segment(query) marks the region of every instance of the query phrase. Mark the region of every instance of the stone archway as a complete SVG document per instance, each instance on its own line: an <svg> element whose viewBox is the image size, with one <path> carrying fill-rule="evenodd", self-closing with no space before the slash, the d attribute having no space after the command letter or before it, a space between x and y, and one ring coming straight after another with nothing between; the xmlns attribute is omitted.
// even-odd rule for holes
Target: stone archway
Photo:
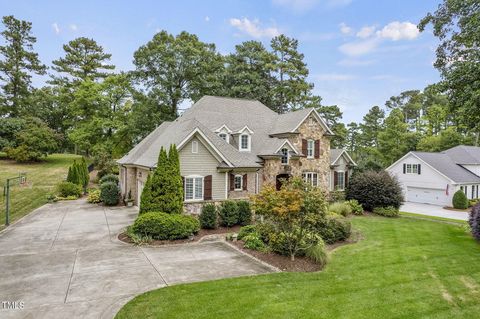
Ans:
<svg viewBox="0 0 480 319"><path fill-rule="evenodd" d="M280 190L281 187L284 182L289 180L291 176L290 174L278 174L276 177L276 189L277 191Z"/></svg>

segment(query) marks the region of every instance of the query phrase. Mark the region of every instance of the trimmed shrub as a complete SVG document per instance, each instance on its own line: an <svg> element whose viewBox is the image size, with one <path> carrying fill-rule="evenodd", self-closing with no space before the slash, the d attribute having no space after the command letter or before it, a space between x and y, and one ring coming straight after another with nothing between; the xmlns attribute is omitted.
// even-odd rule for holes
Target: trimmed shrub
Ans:
<svg viewBox="0 0 480 319"><path fill-rule="evenodd" d="M215 229L218 227L217 214L217 210L215 205L211 203L210 203L203 205L201 213L199 217L201 228L206 229Z"/></svg>
<svg viewBox="0 0 480 319"><path fill-rule="evenodd" d="M269 247L275 252L279 254L287 256L291 256L290 251L288 246L289 242L290 242L285 233L279 232L274 233L270 234ZM305 255L307 248L317 244L322 239L319 234L312 232L305 233L303 238L299 244L299 250L296 256L301 256Z"/></svg>
<svg viewBox="0 0 480 319"><path fill-rule="evenodd" d="M467 209L468 207L468 200L465 194L462 190L458 190L454 195L452 201L453 207L457 209Z"/></svg>
<svg viewBox="0 0 480 319"><path fill-rule="evenodd" d="M328 255L325 248L325 244L323 240L319 240L316 245L314 245L306 249L305 253L306 257L310 258L311 259L317 263L321 265L322 269L327 263L328 259Z"/></svg>
<svg viewBox="0 0 480 319"><path fill-rule="evenodd" d="M163 240L171 240L187 238L192 235L198 232L200 228L199 220L189 215L173 214L169 214L160 212L149 212L141 215L136 219L131 229L137 234L143 236L149 236L154 239Z"/></svg>
<svg viewBox="0 0 480 319"><path fill-rule="evenodd" d="M370 171L366 171L367 172L353 174L346 191L346 199L355 199L362 205L365 210L371 211L376 207L385 207L392 206L399 209L404 200L401 187L397 179L391 176L385 171L378 172Z"/></svg>
<svg viewBox="0 0 480 319"><path fill-rule="evenodd" d="M346 202L350 205L351 210L354 215L362 215L364 211L363 207L362 206L357 200L353 199Z"/></svg>
<svg viewBox="0 0 480 319"><path fill-rule="evenodd" d="M378 207L374 208L373 213L386 217L398 217L399 215L399 211L397 208L390 206L386 207Z"/></svg>
<svg viewBox="0 0 480 319"><path fill-rule="evenodd" d="M236 202L234 201L229 200L225 201L221 204L219 212L220 220L222 226L230 227L236 225L238 222L238 207Z"/></svg>
<svg viewBox="0 0 480 319"><path fill-rule="evenodd" d="M82 190L81 186L67 181L63 181L57 185L57 192L60 196L61 197L65 197L74 196L77 198L81 196L82 194Z"/></svg>
<svg viewBox="0 0 480 319"><path fill-rule="evenodd" d="M352 212L351 206L350 206L348 202L338 202L331 204L329 207L329 211L345 217L351 214Z"/></svg>
<svg viewBox="0 0 480 319"><path fill-rule="evenodd" d="M100 198L102 202L106 205L111 206L117 205L119 201L119 189L118 185L114 182L108 181L110 182L105 182L101 184L100 189L101 189Z"/></svg>
<svg viewBox="0 0 480 319"><path fill-rule="evenodd" d="M119 183L119 177L117 175L111 174L107 174L100 179L99 183L100 185L108 182L112 182L116 184L117 186Z"/></svg>
<svg viewBox="0 0 480 319"><path fill-rule="evenodd" d="M344 191L336 190L335 191L331 191L329 194L329 201L332 202L337 202L344 201L345 199L345 193Z"/></svg>
<svg viewBox="0 0 480 319"><path fill-rule="evenodd" d="M241 227L241 228L238 234L237 238L238 240L242 240L244 238L248 235L255 233L259 234L258 233L255 225L246 225L248 226Z"/></svg>
<svg viewBox="0 0 480 319"><path fill-rule="evenodd" d="M254 232L247 235L243 238L244 244L244 248L260 251L266 251L267 249L263 241L262 241L257 233Z"/></svg>
<svg viewBox="0 0 480 319"><path fill-rule="evenodd" d="M101 196L101 191L98 189L92 189L88 191L87 202L90 203L100 203L101 201L100 194Z"/></svg>
<svg viewBox="0 0 480 319"><path fill-rule="evenodd" d="M243 226L251 224L252 220L252 214L250 206L250 202L242 200L237 202L238 210L238 223Z"/></svg>
<svg viewBox="0 0 480 319"><path fill-rule="evenodd" d="M330 244L347 239L351 233L351 223L346 219L342 217L338 216L328 216L324 219L318 220L315 228L325 242L325 243Z"/></svg>
<svg viewBox="0 0 480 319"><path fill-rule="evenodd" d="M262 222L264 223L259 223L255 225L255 228L259 235L262 241L268 244L271 234L273 234L275 230L274 225L268 222ZM243 226L242 229L244 228Z"/></svg>
<svg viewBox="0 0 480 319"><path fill-rule="evenodd" d="M472 235L476 240L480 240L480 203L477 203L472 209L470 213L468 222L470 227L470 230Z"/></svg>

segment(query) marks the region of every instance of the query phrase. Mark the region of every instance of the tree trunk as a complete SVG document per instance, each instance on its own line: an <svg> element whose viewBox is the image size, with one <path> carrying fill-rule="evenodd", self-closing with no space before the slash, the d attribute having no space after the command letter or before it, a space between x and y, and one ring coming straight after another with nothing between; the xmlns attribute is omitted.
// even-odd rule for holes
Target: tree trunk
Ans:
<svg viewBox="0 0 480 319"><path fill-rule="evenodd" d="M291 254L290 259L292 261L296 260L295 259L295 255L293 254Z"/></svg>

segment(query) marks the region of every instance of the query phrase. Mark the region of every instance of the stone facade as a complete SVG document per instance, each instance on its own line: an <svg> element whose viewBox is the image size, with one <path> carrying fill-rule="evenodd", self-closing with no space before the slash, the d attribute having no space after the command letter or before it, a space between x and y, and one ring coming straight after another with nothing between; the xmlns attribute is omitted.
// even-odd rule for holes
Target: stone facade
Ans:
<svg viewBox="0 0 480 319"><path fill-rule="evenodd" d="M298 134L291 134L288 139L298 151L302 152L302 139L320 140L320 154L319 158L310 158L303 157L299 159L290 159L289 165L282 165L280 159L266 159L264 162L263 183L275 184L277 175L282 174L287 174L293 176L300 176L305 172L314 172L318 173L318 184L326 190L329 190L330 178L330 141L329 137L325 136L325 131L312 115L302 123L298 129Z"/></svg>
<svg viewBox="0 0 480 319"><path fill-rule="evenodd" d="M228 190L228 198L231 199L248 199L250 195L255 194L256 192L256 172L237 172L233 174L243 175L242 176L247 173L247 190L233 191Z"/></svg>

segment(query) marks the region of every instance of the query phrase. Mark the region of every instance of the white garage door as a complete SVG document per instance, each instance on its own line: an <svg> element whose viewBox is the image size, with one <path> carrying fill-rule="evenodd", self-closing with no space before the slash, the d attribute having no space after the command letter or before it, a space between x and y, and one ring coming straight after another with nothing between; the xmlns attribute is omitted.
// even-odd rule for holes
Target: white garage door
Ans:
<svg viewBox="0 0 480 319"><path fill-rule="evenodd" d="M445 190L435 189L424 188L408 187L407 194L407 201L421 203L433 204L438 205L448 205L448 197L445 192Z"/></svg>

